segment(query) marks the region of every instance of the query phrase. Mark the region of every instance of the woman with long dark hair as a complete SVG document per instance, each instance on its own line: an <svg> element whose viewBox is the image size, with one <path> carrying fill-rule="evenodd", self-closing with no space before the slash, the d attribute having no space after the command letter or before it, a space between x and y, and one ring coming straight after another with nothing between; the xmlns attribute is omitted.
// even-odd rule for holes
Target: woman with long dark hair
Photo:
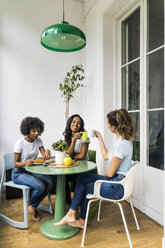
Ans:
<svg viewBox="0 0 165 248"><path fill-rule="evenodd" d="M69 145L69 149L65 152L73 159L77 159L88 160L88 156L87 151L88 153L89 140L87 141L81 140L82 132L85 131L84 126L84 122L80 115L76 114L75 114L71 116L70 117L67 122L65 130L63 134L65 138ZM71 203L70 190L69 186L69 182L72 182L72 186L74 190L75 183L77 176L78 175L70 175L66 176L66 200L69 205Z"/></svg>

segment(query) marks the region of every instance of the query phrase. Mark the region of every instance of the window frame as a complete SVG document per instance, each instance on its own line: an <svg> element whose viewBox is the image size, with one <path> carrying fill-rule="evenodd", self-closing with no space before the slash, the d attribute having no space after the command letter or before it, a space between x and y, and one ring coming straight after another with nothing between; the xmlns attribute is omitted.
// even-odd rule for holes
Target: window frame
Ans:
<svg viewBox="0 0 165 248"><path fill-rule="evenodd" d="M115 75L119 75L116 76L118 84L116 85L115 104L117 106L122 107L122 100L121 102L122 94L122 68L127 66L131 64L136 61L139 61L140 65L140 110L129 110L128 113L134 113L139 112L140 116L140 160L144 166L149 166L148 161L149 161L148 148L148 139L149 139L147 129L148 122L147 117L149 112L163 110L164 112L164 118L165 116L165 86L164 89L164 107L160 108L149 109L147 105L147 82L148 78L147 65L147 60L149 55L163 48L164 50L164 69L165 67L165 43L154 49L147 52L147 39L148 35L147 24L147 0L140 0L135 3L127 8L124 12L125 13L120 15L116 17L116 29L118 27L117 31L115 36L118 41L118 46L119 50L118 57L118 63L115 63L116 68L117 67ZM140 56L126 63L122 64L122 34L122 22L126 19L140 6ZM165 133L164 135L164 152L165 150ZM120 100L118 100L117 93L120 94ZM165 81L165 69L164 71L164 83ZM165 125L165 117L164 119L164 127ZM120 88L120 93L118 89L117 91L117 86L119 90ZM165 9L165 3L164 6ZM165 24L164 28L165 30ZM165 36L165 31L164 34ZM165 167L165 162L164 164ZM164 22L165 23L165 19ZM164 160L165 161L165 157Z"/></svg>

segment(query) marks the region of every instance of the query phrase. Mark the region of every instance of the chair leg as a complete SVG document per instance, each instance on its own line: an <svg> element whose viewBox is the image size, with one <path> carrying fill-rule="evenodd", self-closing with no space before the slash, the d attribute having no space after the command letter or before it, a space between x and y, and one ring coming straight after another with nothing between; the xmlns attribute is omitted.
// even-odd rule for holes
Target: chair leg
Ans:
<svg viewBox="0 0 165 248"><path fill-rule="evenodd" d="M29 189L23 189L23 201L24 215L24 222L27 229L28 226L28 215L27 204L29 196Z"/></svg>
<svg viewBox="0 0 165 248"><path fill-rule="evenodd" d="M49 205L50 213L53 214L53 212L51 200L50 194L49 192L48 197Z"/></svg>
<svg viewBox="0 0 165 248"><path fill-rule="evenodd" d="M84 247L85 236L87 225L89 213L90 206L91 202L98 201L98 199L93 199L89 200L87 207L86 216L84 226L83 235L82 240L81 247Z"/></svg>
<svg viewBox="0 0 165 248"><path fill-rule="evenodd" d="M84 244L86 231L88 219L89 210L91 202L93 201L91 200L89 200L87 207L87 209L85 221L83 233L81 247L84 247Z"/></svg>
<svg viewBox="0 0 165 248"><path fill-rule="evenodd" d="M101 202L103 201L99 200L99 207L98 212L97 221L100 221L100 216L101 206Z"/></svg>
<svg viewBox="0 0 165 248"><path fill-rule="evenodd" d="M129 243L130 248L132 248L132 245L129 233L126 222L123 210L122 206L118 201L117 205L118 204L121 214L123 221L127 236Z"/></svg>
<svg viewBox="0 0 165 248"><path fill-rule="evenodd" d="M0 214L0 220L1 220L10 225L13 227L17 228L24 229L28 228L28 223L27 208L28 193L29 189L23 189L23 199L24 215L24 222L15 221L8 217L2 214Z"/></svg>
<svg viewBox="0 0 165 248"><path fill-rule="evenodd" d="M134 208L133 206L131 197L129 197L129 199L131 207L133 214L134 218L137 228L137 230L141 230L140 229L137 219Z"/></svg>
<svg viewBox="0 0 165 248"><path fill-rule="evenodd" d="M49 207L41 204L39 204L38 208L42 210L50 213L53 214L53 211L51 202L50 193L48 195Z"/></svg>

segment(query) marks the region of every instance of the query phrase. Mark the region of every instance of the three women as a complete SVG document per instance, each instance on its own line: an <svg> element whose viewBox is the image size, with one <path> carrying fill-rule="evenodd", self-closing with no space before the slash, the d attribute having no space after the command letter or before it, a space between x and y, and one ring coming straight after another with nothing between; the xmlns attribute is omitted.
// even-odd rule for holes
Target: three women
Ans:
<svg viewBox="0 0 165 248"><path fill-rule="evenodd" d="M126 176L131 166L131 161L133 149L132 142L135 132L132 120L128 112L124 108L110 112L107 116L107 125L111 132L115 134L116 140L113 148L108 151L101 135L97 130L95 134L98 139L102 155L105 160L109 160L109 168L105 175L98 175L91 173L87 173L78 175L74 192L74 196L68 213L57 223L54 225L62 225L67 223L72 226L83 228L88 200L85 196L89 193L92 194L94 189L95 182L100 179L107 181L120 181ZM44 130L43 124L37 117L33 123L33 117L27 117L22 121L21 128L21 133L27 137L15 143L15 168L13 169L12 178L15 183L27 185L34 188L29 203L29 209L31 210L33 219L37 221L39 220L38 212L35 210L41 201L49 192L52 186L52 180L47 176L43 176L35 174L29 175L29 173L24 170L23 166L25 165L29 166L33 164L33 159L35 159L40 149L43 158L48 159L50 155L49 151L44 149L42 142L38 137ZM80 139L82 130L84 132L84 123L82 119L79 115L74 115L68 120L64 135L66 140L70 145L67 152L73 159L87 159L87 154L89 142L84 142ZM105 182L101 185L100 194L104 197L111 199L118 199L122 198L124 191L122 186L117 184L110 184ZM76 220L76 212L79 206L81 207L81 215L80 219ZM42 191L37 186L35 189L34 184L35 180L39 180L42 185Z"/></svg>

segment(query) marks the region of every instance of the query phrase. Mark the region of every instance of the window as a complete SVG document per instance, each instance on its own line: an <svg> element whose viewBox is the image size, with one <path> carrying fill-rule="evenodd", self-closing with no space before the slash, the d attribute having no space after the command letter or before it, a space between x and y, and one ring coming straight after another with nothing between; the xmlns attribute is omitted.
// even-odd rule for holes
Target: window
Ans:
<svg viewBox="0 0 165 248"><path fill-rule="evenodd" d="M147 165L164 170L164 0L148 0L147 3L147 50L146 57L147 65L147 129L149 130L148 135L148 140L147 149L148 153L147 160Z"/></svg>
<svg viewBox="0 0 165 248"><path fill-rule="evenodd" d="M136 132L137 134L133 144L134 148L133 160L140 160L140 8L138 8L129 16L122 22L122 60L121 70L122 80L122 106L127 109L130 113L135 123L136 127Z"/></svg>
<svg viewBox="0 0 165 248"><path fill-rule="evenodd" d="M147 165L164 170L164 113L165 109L164 102L164 0L146 0L147 8L144 10L143 23L140 19L141 13L141 8L145 8L142 4L138 7L130 14L123 19L121 23L121 74L122 96L122 106L128 110L132 116L135 122L137 135L134 144L134 149L133 160L140 160L140 140L143 140L146 145L145 150L146 161ZM142 129L146 131L147 136L142 137ZM145 28L144 35L140 31L141 28ZM141 117L145 115L145 120ZM144 26L140 28L140 24ZM139 99L143 99L142 103ZM147 23L146 28L145 23Z"/></svg>

